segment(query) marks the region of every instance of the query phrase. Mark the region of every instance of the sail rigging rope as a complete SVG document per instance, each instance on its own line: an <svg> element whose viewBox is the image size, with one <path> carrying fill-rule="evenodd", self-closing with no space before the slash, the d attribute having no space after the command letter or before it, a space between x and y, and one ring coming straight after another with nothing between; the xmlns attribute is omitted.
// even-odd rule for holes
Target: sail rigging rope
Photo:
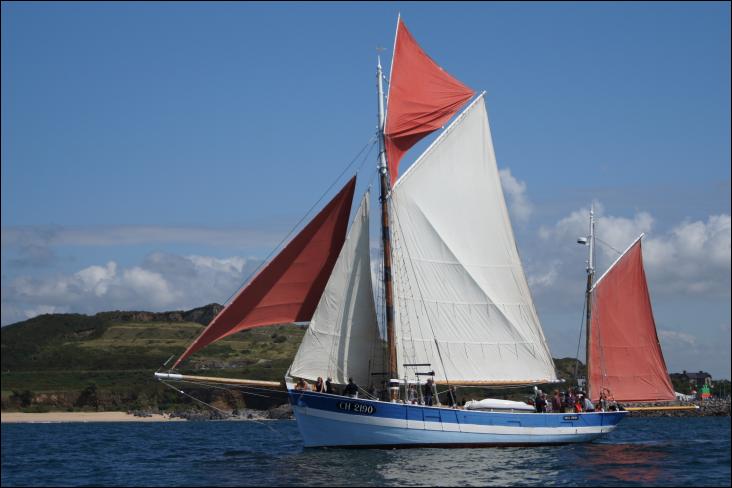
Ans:
<svg viewBox="0 0 732 488"><path fill-rule="evenodd" d="M344 169L320 196L317 200L303 216L289 231L285 236L247 277L232 293L224 302L226 304L255 276L270 259L282 246L313 210L323 199L364 152L367 148L369 149L364 156L355 173L359 173L377 141L377 135L370 137L368 142L364 145ZM196 337L201 334L201 331L195 330L188 340L189 344ZM212 319L209 324L216 318L217 314ZM163 366L170 361L169 359Z"/></svg>
<svg viewBox="0 0 732 488"><path fill-rule="evenodd" d="M182 395L186 396L199 403L205 406L217 411L221 414L226 418L231 418L234 416L218 408L213 405L196 398L193 396L177 388L163 380L159 380L160 382ZM284 437L281 433L277 431L270 426L265 423L263 423L256 419L247 419L263 425L273 432L279 435ZM179 382L193 383L182 380Z"/></svg>
<svg viewBox="0 0 732 488"><path fill-rule="evenodd" d="M608 243L595 236L596 241L598 241L602 244L614 251L619 255L622 255L622 251L620 251L615 248Z"/></svg>
<svg viewBox="0 0 732 488"><path fill-rule="evenodd" d="M575 359L575 364L574 375L575 379L577 378L579 359L579 353L582 335L586 309L587 300L583 300L583 306L581 318L580 323L580 328L577 347ZM585 365L587 373L590 371L587 369L587 365ZM589 351L587 351L587 355L589 356Z"/></svg>
<svg viewBox="0 0 732 488"><path fill-rule="evenodd" d="M427 320L429 326L434 340L435 346L441 366L442 366L446 384L450 387L450 382L447 374L447 370L440 350L439 344L425 300L418 280L416 280L417 289L422 303L424 307ZM398 212L393 208L396 202L394 198L392 198L392 213L395 218L396 216L396 223L400 233L403 235L403 230L399 220ZM403 247L407 255L407 260L411 265L413 275L416 277L417 275L408 247L404 241Z"/></svg>
<svg viewBox="0 0 732 488"><path fill-rule="evenodd" d="M291 236L294 232L310 214L330 191L346 173L368 147L369 149L361 164L356 172L357 174L362 167L364 162L370 153L377 140L377 136L372 136L369 140L336 178L332 182L303 216L290 230L280 242L274 247L270 253L260 264L232 294L227 299L224 303L228 303L244 285L248 283L260 270Z"/></svg>

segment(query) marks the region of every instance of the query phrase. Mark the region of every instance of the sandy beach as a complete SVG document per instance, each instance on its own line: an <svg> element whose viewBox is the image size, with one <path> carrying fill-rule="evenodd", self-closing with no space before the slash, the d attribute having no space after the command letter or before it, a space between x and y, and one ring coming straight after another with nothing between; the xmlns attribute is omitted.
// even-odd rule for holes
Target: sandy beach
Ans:
<svg viewBox="0 0 732 488"><path fill-rule="evenodd" d="M123 412L54 412L40 413L2 412L0 418L2 423L47 423L70 422L148 422L171 421L184 421L184 419L178 418L172 418L159 414L154 414L149 417L139 417Z"/></svg>

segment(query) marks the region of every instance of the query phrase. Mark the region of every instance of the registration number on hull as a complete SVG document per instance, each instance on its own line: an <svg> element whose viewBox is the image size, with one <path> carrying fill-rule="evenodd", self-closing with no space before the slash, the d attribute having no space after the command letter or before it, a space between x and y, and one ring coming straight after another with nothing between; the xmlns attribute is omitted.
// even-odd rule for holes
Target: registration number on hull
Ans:
<svg viewBox="0 0 732 488"><path fill-rule="evenodd" d="M365 415L371 415L375 413L375 406L364 403L347 401L339 401L337 404L338 409L351 413Z"/></svg>

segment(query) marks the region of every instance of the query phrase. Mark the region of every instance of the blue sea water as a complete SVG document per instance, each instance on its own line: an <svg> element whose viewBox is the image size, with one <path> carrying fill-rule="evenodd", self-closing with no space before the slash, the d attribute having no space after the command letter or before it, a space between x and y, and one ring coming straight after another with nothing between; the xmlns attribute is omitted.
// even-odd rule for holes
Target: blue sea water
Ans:
<svg viewBox="0 0 732 488"><path fill-rule="evenodd" d="M594 443L563 446L524 448L365 450L324 449L304 449L295 421L231 421L209 422L19 424L2 424L2 486L57 486L61 485L142 486L170 485L183 486L287 486L310 485L418 486L431 485L473 486L549 485L557 486L730 486L730 417L702 417L698 418L631 418L624 420L616 431Z"/></svg>

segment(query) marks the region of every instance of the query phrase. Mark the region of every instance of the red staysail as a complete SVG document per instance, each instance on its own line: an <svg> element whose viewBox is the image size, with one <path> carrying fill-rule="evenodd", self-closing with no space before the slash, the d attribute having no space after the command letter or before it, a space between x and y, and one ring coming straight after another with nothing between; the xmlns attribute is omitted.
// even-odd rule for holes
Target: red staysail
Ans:
<svg viewBox="0 0 732 488"><path fill-rule="evenodd" d="M345 239L351 205L354 193L356 177L354 176L343 188L284 249L261 270L216 317L175 363L174 368L187 357L209 344L234 333L255 327L310 320L324 289Z"/></svg>
<svg viewBox="0 0 732 488"><path fill-rule="evenodd" d="M392 186L397 179L399 163L404 154L415 144L424 137L443 126L474 94L472 90L450 75L434 62L421 48L404 25L403 21L399 20L392 64L385 132L385 145Z"/></svg>
<svg viewBox="0 0 732 488"><path fill-rule="evenodd" d="M644 401L673 400L675 396L658 339L642 260L641 243L639 239L597 283L594 289L592 306L590 352L589 362L590 398L598 399L602 388L608 388L612 396L618 401Z"/></svg>

